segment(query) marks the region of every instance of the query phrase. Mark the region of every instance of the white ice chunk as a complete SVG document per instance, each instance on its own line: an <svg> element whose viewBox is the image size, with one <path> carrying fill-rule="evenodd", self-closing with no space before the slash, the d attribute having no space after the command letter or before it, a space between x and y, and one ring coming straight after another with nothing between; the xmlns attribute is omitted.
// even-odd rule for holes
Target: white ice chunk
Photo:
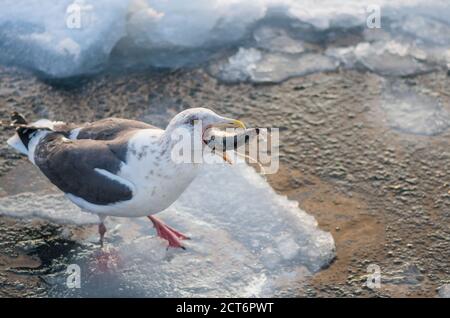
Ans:
<svg viewBox="0 0 450 318"><path fill-rule="evenodd" d="M284 29L265 26L259 28L255 31L253 36L256 42L258 48L264 49L273 52L278 52L294 54L298 53L302 53L305 49L303 43L299 40L293 39Z"/></svg>
<svg viewBox="0 0 450 318"><path fill-rule="evenodd" d="M95 72L106 62L112 49L121 37L126 34L126 14L128 6L127 1L120 1L98 0L94 1L84 0L47 0L43 1L13 0L3 0L0 5L0 62L19 64L39 71L51 76L62 77ZM70 10L71 5L77 6L80 10ZM76 19L76 23L69 23L71 18Z"/></svg>
<svg viewBox="0 0 450 318"><path fill-rule="evenodd" d="M226 62L222 62L218 65L210 66L211 74L223 81L228 82L237 82L248 81L257 83L272 82L280 82L294 76L301 76L318 72L331 71L337 69L339 63L333 58L317 53L291 54L271 53L265 52L252 48L240 48L238 52L229 58Z"/></svg>
<svg viewBox="0 0 450 318"><path fill-rule="evenodd" d="M379 74L386 76L405 76L419 74L433 70L432 66L423 63L427 56L426 52L408 44L397 42L392 40L387 42L378 42L372 43L364 42L360 43L355 46L340 48L331 48L326 51L326 55L340 60L345 67L349 68L364 68Z"/></svg>
<svg viewBox="0 0 450 318"><path fill-rule="evenodd" d="M402 31L416 39L421 40L428 43L433 43L446 46L450 45L450 25L444 21L427 16L408 15L405 18L398 21L392 26Z"/></svg>
<svg viewBox="0 0 450 318"><path fill-rule="evenodd" d="M132 1L128 22L130 28L131 36L141 45L155 49L175 47L183 47L188 48L197 47L215 42L222 44L242 38L250 24L264 17L267 9L267 1L236 1L202 0L191 1L179 0L164 1L152 0Z"/></svg>

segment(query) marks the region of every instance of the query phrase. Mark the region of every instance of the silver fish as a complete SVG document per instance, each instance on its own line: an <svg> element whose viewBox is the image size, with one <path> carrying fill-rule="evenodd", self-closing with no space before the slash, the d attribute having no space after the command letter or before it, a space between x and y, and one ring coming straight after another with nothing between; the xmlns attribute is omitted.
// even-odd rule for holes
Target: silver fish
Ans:
<svg viewBox="0 0 450 318"><path fill-rule="evenodd" d="M248 144L249 141L258 136L260 132L260 128L250 128L246 129L233 129L233 132L219 130L213 129L206 131L203 139L206 144L212 149L218 152L222 151L223 152L230 150L235 150L245 144Z"/></svg>

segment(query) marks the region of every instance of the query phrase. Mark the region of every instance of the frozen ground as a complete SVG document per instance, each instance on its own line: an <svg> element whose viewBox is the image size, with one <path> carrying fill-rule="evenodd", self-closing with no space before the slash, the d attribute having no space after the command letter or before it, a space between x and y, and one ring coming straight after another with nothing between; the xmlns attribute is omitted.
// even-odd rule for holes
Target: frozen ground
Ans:
<svg viewBox="0 0 450 318"><path fill-rule="evenodd" d="M151 236L154 232L148 219L128 219L111 218L108 222L107 248L102 251L98 245L98 234L82 239L74 237L69 230L64 231L65 238L73 240L79 247L66 255L65 263L80 265L82 275L82 289L71 290L65 285L67 276L64 270L43 277L52 287L49 294L53 296L117 296L176 297L231 296L250 297L273 296L279 293L295 296L295 289L301 281L306 281L311 275L330 263L335 254L334 240L330 234L317 228L316 220L299 208L297 203L275 193L268 183L251 168L241 164L235 167L219 165L207 166L204 174L196 180L175 204L160 215L170 225L190 235L193 239L186 243L187 250L166 251L166 242ZM0 214L20 218L26 222L36 217L62 224L96 224L97 218L82 212L59 194L27 193L0 198Z"/></svg>
<svg viewBox="0 0 450 318"><path fill-rule="evenodd" d="M277 193L299 202L301 210L268 189L255 189L273 203L280 199L300 216L306 211L318 220L320 229L332 234L336 247L336 258L329 266L304 279L303 270L296 277L289 262L284 276L276 274L268 281L287 282L279 293L269 288L272 293L302 296L422 296L434 297L438 295L438 288L448 283L450 275L449 259L441 256L450 254L449 211L450 204L449 171L449 128L445 128L446 114L450 111L449 78L447 72L434 72L406 78L388 79L374 73L343 70L294 78L277 85L224 85L201 70L160 73L142 73L117 76L98 76L80 86L52 86L25 72L12 68L0 68L0 115L5 119L13 109L22 112L30 119L45 117L81 122L112 116L139 119L163 127L173 115L183 109L200 105L212 108L222 114L244 120L249 126L280 127L280 171L268 177L269 184ZM60 288L66 268L73 261L95 271L98 263L102 266L109 258L98 253L99 262L95 260L97 234L95 225L59 225L45 221L21 222L3 215L0 219L0 295L37 297L68 293ZM30 196L22 192L39 193L35 203L54 194L42 177L5 144L11 130L5 129L0 131L0 193L4 200L11 195ZM127 223L115 231L115 220L110 220L109 247L117 247L112 253L113 261L117 252L128 251L124 238L130 233L130 243L139 231L154 245L157 241L148 221L138 219L136 225ZM382 268L383 281L381 289L371 290L365 287L369 264L377 264ZM207 239L199 236L190 242L192 250L175 252L169 258L177 263L185 253L194 259L199 248L206 248ZM253 273L264 264L261 253L251 254L239 237L224 237L235 246L239 246L238 255L247 255L258 261ZM182 214L174 217L175 225L195 236L198 224L184 221ZM228 232L230 228L221 217L212 213L207 221L219 224ZM93 278L89 286L109 281L112 276L107 273ZM402 129L405 117L417 121L417 130ZM403 100L409 106L399 113L389 103ZM123 275L118 278L114 286L124 286ZM237 284L226 291L242 290L242 285ZM159 254L150 254L142 259L155 259ZM416 120L425 114L431 121ZM139 283L133 293L140 294ZM86 293L95 294L95 289L88 289ZM141 274L152 269L140 268ZM271 248L278 248L275 239ZM258 228L267 229L258 223Z"/></svg>

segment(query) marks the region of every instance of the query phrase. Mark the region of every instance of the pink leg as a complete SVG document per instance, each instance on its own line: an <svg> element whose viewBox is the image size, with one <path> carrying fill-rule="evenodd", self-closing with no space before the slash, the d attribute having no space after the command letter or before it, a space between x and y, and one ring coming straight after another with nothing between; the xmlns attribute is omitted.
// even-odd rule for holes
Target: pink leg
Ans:
<svg viewBox="0 0 450 318"><path fill-rule="evenodd" d="M169 243L169 247L178 247L184 249L186 248L181 244L180 240L190 239L187 236L177 231L163 223L162 221L157 218L153 216L148 216L148 217L152 222L157 231L157 235L162 238L167 240Z"/></svg>
<svg viewBox="0 0 450 318"><path fill-rule="evenodd" d="M98 226L98 231L100 235L100 242L102 248L103 246L103 242L104 236L107 230L105 225L102 223L101 222Z"/></svg>

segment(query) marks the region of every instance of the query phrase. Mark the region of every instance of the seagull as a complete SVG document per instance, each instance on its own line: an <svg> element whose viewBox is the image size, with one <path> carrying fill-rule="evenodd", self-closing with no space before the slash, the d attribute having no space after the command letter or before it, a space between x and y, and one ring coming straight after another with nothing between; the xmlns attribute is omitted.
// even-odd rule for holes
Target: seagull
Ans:
<svg viewBox="0 0 450 318"><path fill-rule="evenodd" d="M104 223L106 216L125 217L140 217L147 216L153 224L159 237L168 241L170 247L186 249L181 242L189 237L167 225L153 215L167 209L187 188L199 172L200 163L192 162L179 162L173 159L173 150L180 141L172 136L180 129L199 139L203 148L207 143L203 139L206 131L211 128L246 128L242 121L221 116L206 108L191 108L178 113L169 123L165 130L140 121L118 118L108 118L80 125L45 119L29 124L21 114L14 112L11 116L11 125L16 128L15 134L6 142L12 147L28 157L29 161L34 165L58 188L65 193L66 197L84 211L99 215L98 231L102 248L106 230ZM195 127L201 128L201 133L195 135Z"/></svg>

